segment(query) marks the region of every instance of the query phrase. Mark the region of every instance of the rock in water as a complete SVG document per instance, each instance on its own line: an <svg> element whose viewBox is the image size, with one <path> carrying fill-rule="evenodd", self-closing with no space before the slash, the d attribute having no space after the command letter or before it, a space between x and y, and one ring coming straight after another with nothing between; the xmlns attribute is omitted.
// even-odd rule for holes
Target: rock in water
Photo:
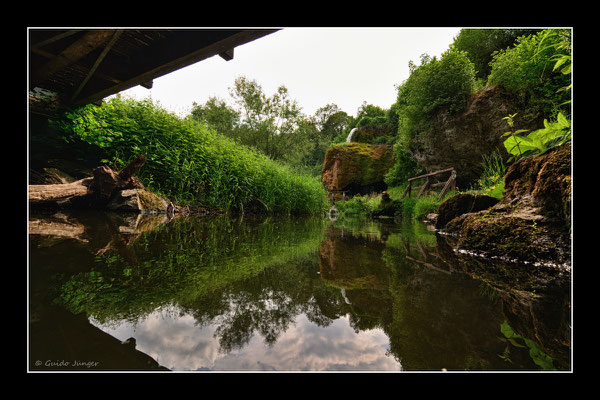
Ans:
<svg viewBox="0 0 600 400"><path fill-rule="evenodd" d="M443 231L456 234L458 238L456 248L486 255L536 263L570 265L571 259L571 151L569 143L539 156L522 159L509 167L505 176L505 188L502 199L495 205L482 211L462 214L446 223Z"/></svg>

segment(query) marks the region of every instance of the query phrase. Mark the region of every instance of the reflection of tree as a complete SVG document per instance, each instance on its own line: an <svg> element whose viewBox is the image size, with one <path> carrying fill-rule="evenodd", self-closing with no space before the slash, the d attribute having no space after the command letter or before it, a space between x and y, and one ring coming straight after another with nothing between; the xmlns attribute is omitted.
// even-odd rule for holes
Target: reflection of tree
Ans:
<svg viewBox="0 0 600 400"><path fill-rule="evenodd" d="M319 326L326 326L343 314L340 309L344 303L338 291L327 287L316 273L316 266L314 254L290 263L274 265L266 269L257 276L232 283L226 289L211 293L207 297L220 300L208 300L201 296L191 302L182 305L182 309L193 316L199 325L216 324L215 336L219 338L220 350L225 353L244 347L251 339L255 333L260 335L268 345L272 345L294 322L298 315L305 314L309 320ZM219 311L215 312L214 305L219 305Z"/></svg>

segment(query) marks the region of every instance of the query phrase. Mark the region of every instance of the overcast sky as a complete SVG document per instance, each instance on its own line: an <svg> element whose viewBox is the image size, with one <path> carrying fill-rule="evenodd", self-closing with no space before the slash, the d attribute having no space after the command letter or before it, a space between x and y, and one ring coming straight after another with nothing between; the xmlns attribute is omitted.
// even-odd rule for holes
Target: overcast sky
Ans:
<svg viewBox="0 0 600 400"><path fill-rule="evenodd" d="M120 93L140 99L150 97L165 108L182 116L189 113L193 102L204 104L209 97L215 96L232 104L229 90L237 76L243 76L258 83L267 96L272 96L280 85L284 85L288 90L289 97L297 101L304 114L313 115L317 109L331 103L335 104L349 115L355 116L363 101L387 109L395 102L397 92L395 87L409 77L408 63L412 60L419 66L421 54L426 53L433 57L441 55L451 44L461 28L438 28L432 27L400 28L368 27L350 28L285 28L281 30L235 48L234 60L226 61L217 55L154 80L153 89L146 89L138 86Z"/></svg>

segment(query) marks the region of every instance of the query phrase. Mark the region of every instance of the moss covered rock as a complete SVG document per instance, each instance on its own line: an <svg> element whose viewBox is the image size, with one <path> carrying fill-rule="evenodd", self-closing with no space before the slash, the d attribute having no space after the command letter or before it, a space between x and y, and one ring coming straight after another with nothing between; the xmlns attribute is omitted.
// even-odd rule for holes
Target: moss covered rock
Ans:
<svg viewBox="0 0 600 400"><path fill-rule="evenodd" d="M373 145L362 143L356 143L352 142L331 147L327 150L322 170L322 176L321 180L327 190L332 191L341 190L345 190L352 185L365 186L383 182L385 175L391 168L394 162L394 157L392 146L382 145Z"/></svg>
<svg viewBox="0 0 600 400"><path fill-rule="evenodd" d="M457 235L456 248L495 257L502 257L535 263L570 264L571 248L571 217L570 213L571 195L571 153L570 144L566 144L545 154L520 160L509 167L505 176L505 189L502 199L495 205L482 211L463 214L449 221L443 230Z"/></svg>
<svg viewBox="0 0 600 400"><path fill-rule="evenodd" d="M477 212L488 208L498 203L498 199L490 196L465 193L460 193L445 201L438 206L437 212L438 216L436 220L436 229L443 229L449 221L461 215L468 213Z"/></svg>

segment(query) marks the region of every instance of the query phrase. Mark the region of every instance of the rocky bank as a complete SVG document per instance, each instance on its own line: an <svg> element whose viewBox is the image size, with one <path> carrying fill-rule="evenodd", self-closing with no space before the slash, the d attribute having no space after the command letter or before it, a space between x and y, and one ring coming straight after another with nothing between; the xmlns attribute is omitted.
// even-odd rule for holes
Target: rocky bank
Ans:
<svg viewBox="0 0 600 400"><path fill-rule="evenodd" d="M436 227L450 236L453 248L460 252L470 252L488 257L522 261L535 264L570 266L571 262L571 151L570 142L542 155L523 159L513 164L509 167L505 176L505 190L502 197L497 203L476 211L468 210L461 214L456 212L456 204L464 201L459 194L441 204L438 210L438 223Z"/></svg>

